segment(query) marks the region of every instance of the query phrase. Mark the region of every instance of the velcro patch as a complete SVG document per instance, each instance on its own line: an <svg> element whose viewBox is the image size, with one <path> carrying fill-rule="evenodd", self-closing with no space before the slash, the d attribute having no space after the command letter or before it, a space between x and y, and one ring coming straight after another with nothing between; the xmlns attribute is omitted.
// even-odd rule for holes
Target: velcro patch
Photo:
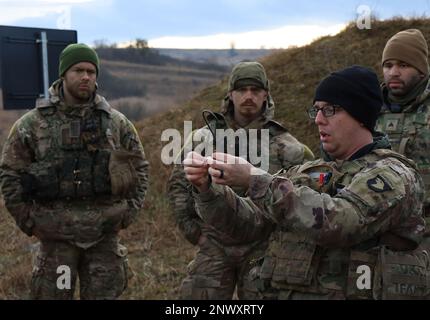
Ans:
<svg viewBox="0 0 430 320"><path fill-rule="evenodd" d="M384 178L379 175L376 176L376 177L367 181L368 188L376 192L380 193L393 190L391 186L384 180Z"/></svg>

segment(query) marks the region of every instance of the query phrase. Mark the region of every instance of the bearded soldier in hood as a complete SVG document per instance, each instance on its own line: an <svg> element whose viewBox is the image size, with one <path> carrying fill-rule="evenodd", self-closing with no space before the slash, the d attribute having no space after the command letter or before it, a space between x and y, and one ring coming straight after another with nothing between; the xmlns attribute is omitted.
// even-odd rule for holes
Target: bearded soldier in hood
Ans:
<svg viewBox="0 0 430 320"><path fill-rule="evenodd" d="M169 197L178 226L186 238L193 244L198 246L198 251L193 261L189 264L187 277L183 280L180 292L181 299L232 299L236 286L239 299L252 299L256 297L255 290L247 286L243 279L253 260L260 256L267 245L267 236L270 231L270 226L261 232L257 238L250 241L241 241L221 230L216 230L202 221L195 211L191 185L185 178L182 165L177 165L173 170L169 183ZM306 159L313 159L313 154L307 147L298 141L280 124L273 121L275 105L269 90L269 83L263 66L257 62L243 62L236 65L233 69L229 79L228 92L221 105L221 113L210 113L206 127L199 130L192 135L206 136L205 141L215 147L220 144L215 135L217 129L232 129L234 133L242 130L246 131L247 141L246 153L237 144L230 146L234 154L250 161L250 150L254 147L261 152L263 141L262 137L266 132L269 136L268 153L261 155L268 157L269 171L273 173L296 164L300 164ZM239 194L244 195L246 190L242 188L235 189ZM256 130L257 134L252 138L251 130ZM190 136L188 144L194 139ZM226 144L224 148L230 147Z"/></svg>

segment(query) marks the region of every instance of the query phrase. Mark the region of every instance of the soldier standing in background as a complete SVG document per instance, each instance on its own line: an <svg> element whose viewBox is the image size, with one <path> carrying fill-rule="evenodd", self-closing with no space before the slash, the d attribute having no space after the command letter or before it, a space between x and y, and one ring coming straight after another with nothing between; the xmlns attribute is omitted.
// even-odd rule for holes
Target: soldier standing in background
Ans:
<svg viewBox="0 0 430 320"><path fill-rule="evenodd" d="M416 163L425 185L426 191L423 213L428 227L430 226L430 90L428 56L428 45L422 33L416 29L408 29L398 33L388 40L382 55L382 62L384 81L382 89L384 104L377 122L377 130L384 132L388 135L393 149L411 159ZM430 248L430 232L428 228L423 244L428 251Z"/></svg>
<svg viewBox="0 0 430 320"><path fill-rule="evenodd" d="M77 278L79 277L80 299L113 299L119 297L127 286L127 249L118 242L118 230L126 228L134 221L143 204L148 182L148 167L143 148L135 128L125 116L111 107L104 98L96 93L99 70L99 58L94 50L83 44L71 44L62 51L59 62L59 77L49 89L50 97L36 101L36 108L28 112L14 124L4 146L0 167L1 187L6 207L15 220L19 228L29 236L35 235L40 242L31 283L31 299L72 299ZM71 272L71 288L58 286L57 281L64 267Z"/></svg>
<svg viewBox="0 0 430 320"><path fill-rule="evenodd" d="M187 178L196 188L195 198L198 215L210 226L251 242L268 225L275 224L265 256L250 272L249 276L263 299L430 299L428 282L430 261L428 253L415 251L425 231L425 223L421 213L424 196L424 185L414 163L405 157L389 149L389 144L384 136L377 136L373 131L382 103L377 75L358 65L333 73L321 81L315 92L314 105L307 111L318 127L323 150L327 155L327 160L317 160L293 167L285 173L273 176L263 171L258 174L250 163L238 164L240 159L223 153L212 155L217 160L208 164L201 155L192 151L184 161ZM241 197L226 185L240 186L248 190L248 198Z"/></svg>
<svg viewBox="0 0 430 320"><path fill-rule="evenodd" d="M232 235L228 234L222 230L215 230L210 226L204 223L195 211L191 185L186 180L182 165L177 165L174 169L170 178L168 187L171 204L178 226L188 241L199 247L199 251L188 267L188 275L183 281L180 291L180 298L185 299L232 299L236 286L239 299L248 299L255 298L254 288L245 288L242 277L248 273L250 261L260 256L267 245L267 237L271 230L270 225L255 238L250 241L239 241ZM246 130L247 140L247 153L241 154L237 145L232 147L235 154L249 160L249 151L251 143L260 148L264 129L269 133L269 154L261 155L269 157L269 172L274 173L283 168L302 163L304 159L313 159L313 154L306 146L299 142L281 125L273 120L275 105L269 91L269 83L263 66L256 62L241 62L234 67L230 76L228 87L228 94L222 102L222 113L211 113L207 120L208 126L197 131L194 135L201 134L203 129L208 133L207 140L216 147L217 143L214 132L218 129ZM257 129L259 134L252 140L249 129ZM241 195L245 195L246 189L236 188L236 192Z"/></svg>

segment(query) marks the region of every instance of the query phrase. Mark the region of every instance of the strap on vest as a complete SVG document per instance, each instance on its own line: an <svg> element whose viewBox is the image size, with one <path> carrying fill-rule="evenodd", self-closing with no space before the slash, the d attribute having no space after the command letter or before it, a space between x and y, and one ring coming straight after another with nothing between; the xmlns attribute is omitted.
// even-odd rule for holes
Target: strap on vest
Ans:
<svg viewBox="0 0 430 320"><path fill-rule="evenodd" d="M395 251L405 251L412 250L416 249L417 245L416 243L412 241L398 236L392 233L388 232L383 234L382 234L379 241L381 245L385 245L391 249Z"/></svg>
<svg viewBox="0 0 430 320"><path fill-rule="evenodd" d="M408 142L410 138L411 137L404 137L406 138L402 138L400 144L399 149L399 153L403 154L404 156L406 148Z"/></svg>
<svg viewBox="0 0 430 320"><path fill-rule="evenodd" d="M117 149L112 131L112 120L111 115L103 111L99 111L101 114L101 126L102 134L104 133L106 136L108 142L112 149L112 150L116 150Z"/></svg>

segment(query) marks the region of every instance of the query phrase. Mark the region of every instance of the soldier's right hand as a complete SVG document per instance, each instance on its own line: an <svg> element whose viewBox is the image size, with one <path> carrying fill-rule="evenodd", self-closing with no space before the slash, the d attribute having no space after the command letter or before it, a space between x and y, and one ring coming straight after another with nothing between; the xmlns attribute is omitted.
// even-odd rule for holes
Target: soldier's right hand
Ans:
<svg viewBox="0 0 430 320"><path fill-rule="evenodd" d="M189 152L183 162L184 166L185 175L188 181L200 192L206 192L209 188L209 180L208 167L209 169L208 159L193 151L194 152Z"/></svg>

